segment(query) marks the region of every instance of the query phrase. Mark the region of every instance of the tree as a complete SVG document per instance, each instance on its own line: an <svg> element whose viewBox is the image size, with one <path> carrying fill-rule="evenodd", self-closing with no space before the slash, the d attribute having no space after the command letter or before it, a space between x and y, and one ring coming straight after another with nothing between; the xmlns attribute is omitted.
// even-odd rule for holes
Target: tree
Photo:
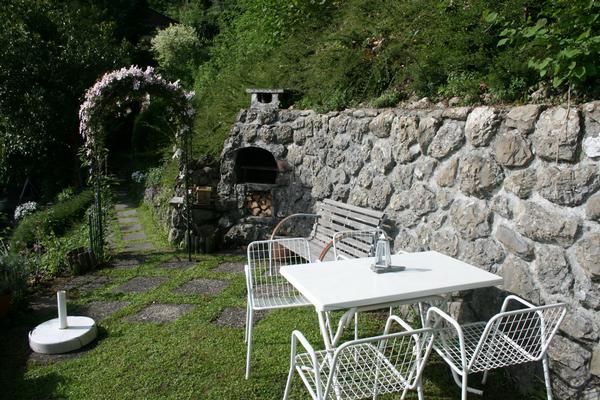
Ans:
<svg viewBox="0 0 600 400"><path fill-rule="evenodd" d="M0 160L0 186L17 186L22 184L26 176L32 178L49 196L64 183L71 180L77 173L79 164L77 154L81 141L78 131L78 107L84 92L104 71L112 69L126 62L127 46L114 40L112 23L104 20L100 11L88 6L54 0L5 0L0 10L0 18L3 22L3 28L0 32L0 149L2 156Z"/></svg>

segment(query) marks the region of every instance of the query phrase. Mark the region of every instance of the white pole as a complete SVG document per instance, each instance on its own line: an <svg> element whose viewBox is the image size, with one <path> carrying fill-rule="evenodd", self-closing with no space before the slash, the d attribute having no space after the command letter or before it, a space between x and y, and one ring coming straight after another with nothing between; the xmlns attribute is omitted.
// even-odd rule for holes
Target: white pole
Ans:
<svg viewBox="0 0 600 400"><path fill-rule="evenodd" d="M64 329L68 328L67 323L67 316L66 297L66 293L63 289L59 291L57 291L58 313L59 325L59 329Z"/></svg>

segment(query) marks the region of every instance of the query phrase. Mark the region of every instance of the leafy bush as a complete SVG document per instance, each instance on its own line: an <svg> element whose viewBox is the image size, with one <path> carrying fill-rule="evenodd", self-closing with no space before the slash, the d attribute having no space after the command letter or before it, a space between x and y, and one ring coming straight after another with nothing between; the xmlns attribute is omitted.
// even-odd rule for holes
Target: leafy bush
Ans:
<svg viewBox="0 0 600 400"><path fill-rule="evenodd" d="M522 23L507 20L496 12L486 13L486 20L504 28L500 33L501 38L498 42L498 46L508 48L517 48L529 52L528 66L538 72L540 79L549 80L555 88L569 86L584 92L598 93L597 85L593 84L600 74L597 64L600 54L600 3L594 1L582 0L570 1L561 0L549 2L542 2L539 11Z"/></svg>
<svg viewBox="0 0 600 400"><path fill-rule="evenodd" d="M86 210L92 202L94 198L93 191L87 190L63 202L58 203L46 209L28 217L24 218L14 231L11 240L11 249L20 250L31 246L35 243L40 241L45 235L60 235L65 232L81 219L84 215Z"/></svg>
<svg viewBox="0 0 600 400"><path fill-rule="evenodd" d="M17 254L0 254L0 294L8 292L12 294L11 302L14 304L19 302L22 298L24 290L26 286L28 274L28 264L25 258Z"/></svg>
<svg viewBox="0 0 600 400"><path fill-rule="evenodd" d="M152 49L158 62L160 71L164 73L167 78L171 80L180 80L186 84L190 85L192 81L192 75L193 67L200 59L200 42L195 29L191 27L179 24L175 24L158 31L151 41Z"/></svg>
<svg viewBox="0 0 600 400"><path fill-rule="evenodd" d="M75 196L75 191L72 187L68 187L64 189L57 195L56 200L59 202L63 202Z"/></svg>

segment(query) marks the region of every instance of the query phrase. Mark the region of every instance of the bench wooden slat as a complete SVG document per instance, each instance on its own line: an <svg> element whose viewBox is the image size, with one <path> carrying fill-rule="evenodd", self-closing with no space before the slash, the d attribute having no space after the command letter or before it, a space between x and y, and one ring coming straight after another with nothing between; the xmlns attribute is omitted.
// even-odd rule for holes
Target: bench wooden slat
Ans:
<svg viewBox="0 0 600 400"><path fill-rule="evenodd" d="M343 243L344 242L357 248L364 249L366 252L371 246L371 239L365 237L365 240L363 240L359 237L349 237L343 239ZM316 232L315 239L323 243L329 243L332 239L335 232L331 231L325 233L321 232Z"/></svg>
<svg viewBox="0 0 600 400"><path fill-rule="evenodd" d="M356 212L355 213L368 215L377 219L382 219L385 213L383 211L379 211L360 207L328 199L324 199L322 203L333 205L335 208L346 209Z"/></svg>
<svg viewBox="0 0 600 400"><path fill-rule="evenodd" d="M326 219L321 219L316 227L323 227L328 228L333 231L336 232L354 230L371 230L376 228L376 226L367 225L362 223L354 223L351 225L345 225L337 222L340 222Z"/></svg>
<svg viewBox="0 0 600 400"><path fill-rule="evenodd" d="M381 223L381 219L375 218L368 215L361 214L357 213L348 212L345 210L340 210L335 208L330 205L322 204L321 207L321 219L328 216L334 219L353 221L357 221L367 225L371 225L375 227Z"/></svg>

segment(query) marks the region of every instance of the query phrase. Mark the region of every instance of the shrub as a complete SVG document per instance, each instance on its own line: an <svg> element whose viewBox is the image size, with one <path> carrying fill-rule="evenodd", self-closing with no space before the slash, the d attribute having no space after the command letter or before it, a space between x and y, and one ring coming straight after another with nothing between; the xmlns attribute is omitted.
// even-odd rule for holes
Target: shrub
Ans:
<svg viewBox="0 0 600 400"><path fill-rule="evenodd" d="M2 254L0 257L0 294L8 292L12 294L11 302L14 304L18 303L22 299L24 290L26 286L28 274L27 261L25 258L17 254Z"/></svg>
<svg viewBox="0 0 600 400"><path fill-rule="evenodd" d="M186 84L190 84L192 80L192 75L193 67L200 57L200 43L195 29L191 27L179 24L175 24L157 32L151 41L153 51L158 62L160 71L163 72L168 79L180 80Z"/></svg>
<svg viewBox="0 0 600 400"><path fill-rule="evenodd" d="M11 249L18 250L32 246L36 241L40 241L44 236L53 234L60 235L65 232L81 219L84 215L86 210L94 199L93 191L87 190L63 202L58 203L42 211L36 213L23 219L16 228L11 239Z"/></svg>

